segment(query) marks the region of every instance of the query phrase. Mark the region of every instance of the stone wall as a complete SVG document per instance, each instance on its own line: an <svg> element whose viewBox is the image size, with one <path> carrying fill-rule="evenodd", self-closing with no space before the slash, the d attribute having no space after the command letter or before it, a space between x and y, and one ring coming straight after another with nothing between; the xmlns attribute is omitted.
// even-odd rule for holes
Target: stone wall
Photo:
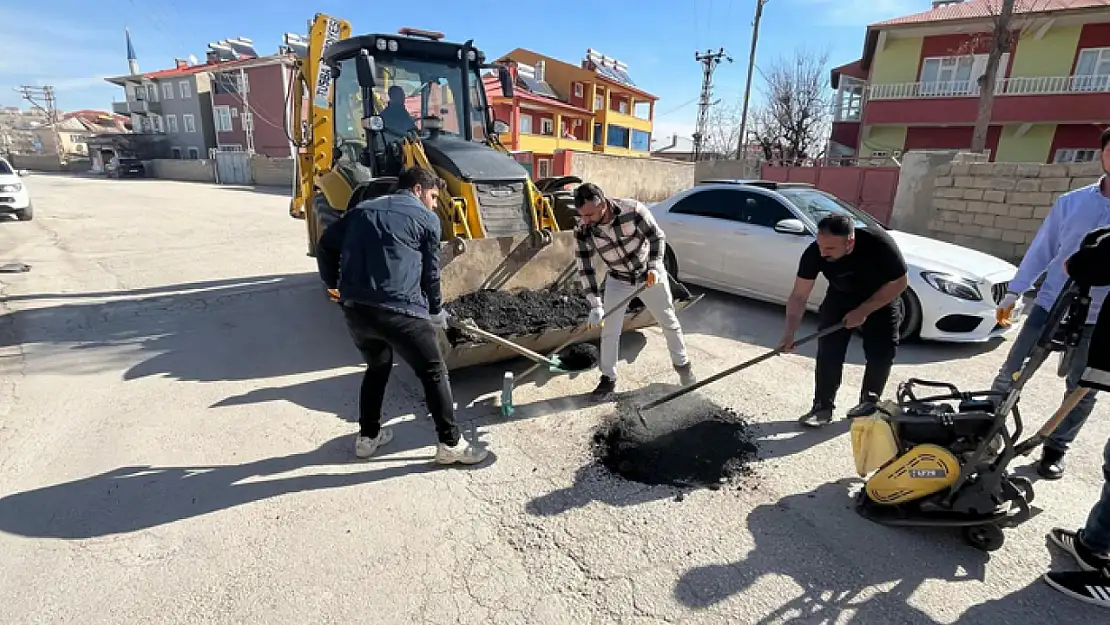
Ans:
<svg viewBox="0 0 1110 625"><path fill-rule="evenodd" d="M62 160L56 155L20 154L12 154L10 161L13 167L30 171L47 172L81 172L88 171L91 167L89 159L81 158Z"/></svg>
<svg viewBox="0 0 1110 625"><path fill-rule="evenodd" d="M293 180L293 158L274 158L263 155L256 155L251 158L251 171L253 183L260 186L277 186L291 188Z"/></svg>
<svg viewBox="0 0 1110 625"><path fill-rule="evenodd" d="M646 157L633 157L574 151L556 152L556 169L581 178L585 182L592 182L599 185L610 197L629 197L647 203L660 201L679 191L693 187L695 167L693 163Z"/></svg>
<svg viewBox="0 0 1110 625"><path fill-rule="evenodd" d="M215 183L215 162L207 159L197 160L155 159L145 162L147 167L147 176L162 179Z"/></svg>
<svg viewBox="0 0 1110 625"><path fill-rule="evenodd" d="M1013 262L1020 261L1044 219L1057 199L1064 193L1096 182L1102 171L1098 163L1062 165L1046 165L1019 163L952 163L938 166L933 184L933 212L928 222L926 235L983 251Z"/></svg>
<svg viewBox="0 0 1110 625"><path fill-rule="evenodd" d="M749 180L762 178L762 163L753 159L748 161L730 160L713 160L696 162L695 182L699 183L708 179L722 179L729 180L744 179Z"/></svg>

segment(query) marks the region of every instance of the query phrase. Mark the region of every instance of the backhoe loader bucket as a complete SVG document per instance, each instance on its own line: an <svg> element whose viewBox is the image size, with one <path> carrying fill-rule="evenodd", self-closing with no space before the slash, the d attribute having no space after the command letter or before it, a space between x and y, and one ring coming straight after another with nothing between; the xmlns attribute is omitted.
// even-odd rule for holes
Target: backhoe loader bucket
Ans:
<svg viewBox="0 0 1110 625"><path fill-rule="evenodd" d="M572 231L550 233L549 243L538 233L508 237L448 241L441 248L441 286L443 301L449 308L452 301L466 294L487 289L514 291L523 289L538 290L559 286L573 290L577 289L577 271L575 259L576 242ZM439 331L438 337L449 371L518 358L518 353L499 345L487 342L469 342L452 345L445 332ZM571 327L547 329L541 333L503 336L509 340L535 352L546 354L568 342L573 344L598 340L601 328L586 329L583 324ZM647 308L627 312L623 320L623 332L654 326L656 322ZM681 311L697 302L700 297L675 302L676 311ZM605 274L596 260L599 278Z"/></svg>

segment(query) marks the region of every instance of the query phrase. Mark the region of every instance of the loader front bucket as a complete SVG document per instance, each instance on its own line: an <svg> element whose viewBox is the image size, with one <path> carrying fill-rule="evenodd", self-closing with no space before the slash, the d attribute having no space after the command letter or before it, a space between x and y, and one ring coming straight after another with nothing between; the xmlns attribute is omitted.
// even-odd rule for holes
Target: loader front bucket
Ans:
<svg viewBox="0 0 1110 625"><path fill-rule="evenodd" d="M575 256L576 242L572 231L562 231L551 235L550 242L543 242L538 234L509 237L448 241L441 247L441 286L443 301L449 308L451 302L464 295L477 291L491 289L513 292L524 289L539 290L554 287L576 292L578 283ZM477 341L453 344L441 330L438 337L449 371L518 358L517 352L497 344ZM600 338L600 328L586 329L582 323L572 327L550 328L540 333L503 336L508 340L541 354L547 354L570 340L571 344L594 341ZM657 322L646 308L627 312L623 320L623 332L652 326ZM681 311L697 302L700 297L675 302L677 311ZM596 260L599 277L605 275L600 262Z"/></svg>

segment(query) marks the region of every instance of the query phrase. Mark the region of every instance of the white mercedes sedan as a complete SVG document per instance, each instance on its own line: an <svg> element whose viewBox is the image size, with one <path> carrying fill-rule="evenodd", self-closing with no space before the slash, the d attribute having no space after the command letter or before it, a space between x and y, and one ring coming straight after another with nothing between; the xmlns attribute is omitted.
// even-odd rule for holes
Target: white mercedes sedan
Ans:
<svg viewBox="0 0 1110 625"><path fill-rule="evenodd" d="M858 228L885 229L898 245L909 268L909 286L898 301L902 309L901 337L950 342L983 342L1013 330L996 324L996 303L1000 301L1017 270L1013 264L990 255L947 242L885 228L869 214L836 197L807 184L760 181L708 181L649 207L667 236L666 270L679 280L749 298L785 305L790 296L802 251L815 240L816 224L826 215L836 213L850 215ZM817 310L828 287L824 277L819 277L808 305L811 310Z"/></svg>

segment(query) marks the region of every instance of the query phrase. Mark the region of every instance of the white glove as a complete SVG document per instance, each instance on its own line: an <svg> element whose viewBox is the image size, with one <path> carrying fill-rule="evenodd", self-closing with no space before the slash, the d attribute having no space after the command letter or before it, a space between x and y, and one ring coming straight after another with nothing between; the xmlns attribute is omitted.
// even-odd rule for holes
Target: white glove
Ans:
<svg viewBox="0 0 1110 625"><path fill-rule="evenodd" d="M648 271L646 281L648 287L651 287L659 283L663 280L663 274L661 271L654 269Z"/></svg>
<svg viewBox="0 0 1110 625"><path fill-rule="evenodd" d="M996 309L996 322L1009 327L1015 320L1014 312L1015 306L1018 300L1018 295L1013 293L1007 293L1003 298Z"/></svg>
<svg viewBox="0 0 1110 625"><path fill-rule="evenodd" d="M591 309L587 322L588 327L600 326L605 313L603 308L601 306L597 306Z"/></svg>
<svg viewBox="0 0 1110 625"><path fill-rule="evenodd" d="M1005 310L1011 309L1016 304L1018 297L1015 293L1007 293L999 304L998 308Z"/></svg>
<svg viewBox="0 0 1110 625"><path fill-rule="evenodd" d="M446 310L441 309L439 313L434 314L430 316L430 320L433 326L442 329L446 329L448 326L448 320L449 316Z"/></svg>

